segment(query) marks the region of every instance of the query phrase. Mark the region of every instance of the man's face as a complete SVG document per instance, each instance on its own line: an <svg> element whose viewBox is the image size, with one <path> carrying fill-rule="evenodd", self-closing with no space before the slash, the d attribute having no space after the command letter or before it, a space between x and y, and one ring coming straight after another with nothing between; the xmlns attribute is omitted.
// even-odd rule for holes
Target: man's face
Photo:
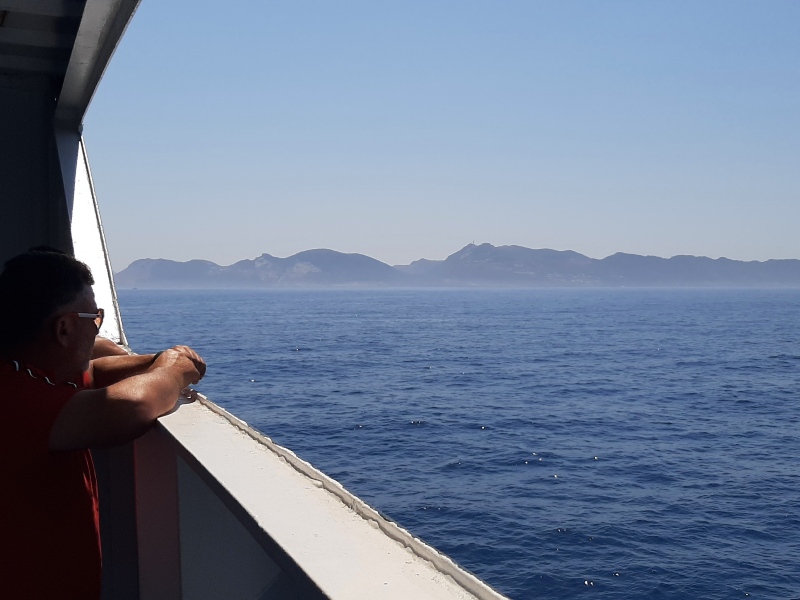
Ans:
<svg viewBox="0 0 800 600"><path fill-rule="evenodd" d="M98 330L92 319L78 317L75 313L97 313L98 309L91 286L86 286L83 291L74 302L64 309L63 313L68 313L67 317L72 319L67 347L65 348L68 362L73 371L81 373L87 369L91 358L95 340Z"/></svg>

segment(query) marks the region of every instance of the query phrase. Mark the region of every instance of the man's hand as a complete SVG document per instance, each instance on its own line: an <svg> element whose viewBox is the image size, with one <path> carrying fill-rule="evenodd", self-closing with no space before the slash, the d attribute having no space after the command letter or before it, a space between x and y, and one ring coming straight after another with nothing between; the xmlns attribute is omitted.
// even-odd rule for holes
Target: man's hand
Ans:
<svg viewBox="0 0 800 600"><path fill-rule="evenodd" d="M206 365L202 358L193 350L189 347L180 345L167 350L163 351L154 362L151 369L157 369L162 368L169 369L182 383L180 388L184 388L192 384L196 384L205 375L206 369Z"/></svg>

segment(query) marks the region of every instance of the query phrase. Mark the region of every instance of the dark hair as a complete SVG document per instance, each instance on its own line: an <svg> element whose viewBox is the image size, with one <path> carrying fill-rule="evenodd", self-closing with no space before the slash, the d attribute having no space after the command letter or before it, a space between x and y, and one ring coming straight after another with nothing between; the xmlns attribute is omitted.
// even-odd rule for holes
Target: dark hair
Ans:
<svg viewBox="0 0 800 600"><path fill-rule="evenodd" d="M73 302L86 287L95 284L90 269L82 262L54 248L39 246L8 260L0 276L0 351L13 350L34 340L50 316L58 309Z"/></svg>

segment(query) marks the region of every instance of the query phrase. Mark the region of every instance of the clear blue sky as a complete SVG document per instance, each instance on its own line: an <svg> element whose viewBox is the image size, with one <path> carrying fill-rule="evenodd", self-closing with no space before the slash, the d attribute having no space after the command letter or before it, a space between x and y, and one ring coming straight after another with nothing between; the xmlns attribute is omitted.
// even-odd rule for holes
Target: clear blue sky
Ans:
<svg viewBox="0 0 800 600"><path fill-rule="evenodd" d="M665 256L692 254L739 259L800 258L800 1L584 0L265 1L143 0L89 108L84 131L114 268L118 270L137 258L208 259L224 265L266 252L280 257L319 247L367 254L391 264L444 257L472 241L574 250L599 258L618 251Z"/></svg>

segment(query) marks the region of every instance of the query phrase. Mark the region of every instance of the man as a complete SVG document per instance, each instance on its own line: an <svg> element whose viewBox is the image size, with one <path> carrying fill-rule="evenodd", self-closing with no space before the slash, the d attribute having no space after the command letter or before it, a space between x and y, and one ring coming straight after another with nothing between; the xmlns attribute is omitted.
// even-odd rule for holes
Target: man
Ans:
<svg viewBox="0 0 800 600"><path fill-rule="evenodd" d="M110 356L91 360L97 334L103 319L103 310L96 305L92 290L93 278L87 266L62 252L35 250L10 259L0 275L0 525L0 597L17 599L74 598L97 600L100 596L101 564L97 487L89 448L126 443L145 433L158 417L174 409L182 389L200 380L206 371L204 361L191 349L181 345L154 355Z"/></svg>

